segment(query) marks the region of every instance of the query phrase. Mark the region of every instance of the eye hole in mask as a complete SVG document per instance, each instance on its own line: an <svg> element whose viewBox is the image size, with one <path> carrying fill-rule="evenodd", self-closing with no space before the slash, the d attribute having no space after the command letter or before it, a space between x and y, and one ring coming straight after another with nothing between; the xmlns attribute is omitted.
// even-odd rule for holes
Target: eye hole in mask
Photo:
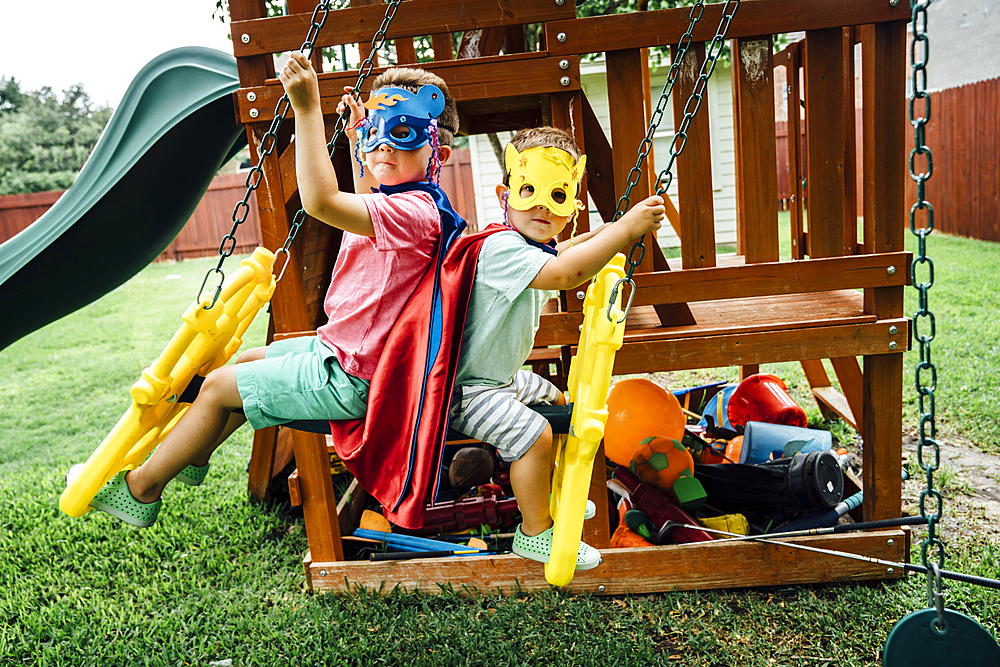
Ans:
<svg viewBox="0 0 1000 667"><path fill-rule="evenodd" d="M527 184L522 186L519 192L522 199L527 199L534 195L535 190L533 186Z"/></svg>
<svg viewBox="0 0 1000 667"><path fill-rule="evenodd" d="M554 189L550 195L552 200L558 204L562 204L567 200L567 196L565 191L561 189Z"/></svg>
<svg viewBox="0 0 1000 667"><path fill-rule="evenodd" d="M411 126L404 124L400 124L394 127L393 127L389 134L395 139L402 141L408 140L410 138L415 135L415 131Z"/></svg>

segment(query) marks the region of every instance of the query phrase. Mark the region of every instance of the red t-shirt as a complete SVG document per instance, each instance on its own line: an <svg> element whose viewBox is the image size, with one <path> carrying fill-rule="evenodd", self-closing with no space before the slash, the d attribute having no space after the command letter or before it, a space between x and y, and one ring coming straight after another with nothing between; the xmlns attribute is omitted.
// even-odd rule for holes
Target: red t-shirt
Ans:
<svg viewBox="0 0 1000 667"><path fill-rule="evenodd" d="M334 350L345 372L362 379L371 380L389 332L435 255L441 235L440 215L430 195L419 190L389 195L377 193L362 195L369 211L375 232L373 239L344 231L330 286L324 301L328 322L317 330L319 338Z"/></svg>

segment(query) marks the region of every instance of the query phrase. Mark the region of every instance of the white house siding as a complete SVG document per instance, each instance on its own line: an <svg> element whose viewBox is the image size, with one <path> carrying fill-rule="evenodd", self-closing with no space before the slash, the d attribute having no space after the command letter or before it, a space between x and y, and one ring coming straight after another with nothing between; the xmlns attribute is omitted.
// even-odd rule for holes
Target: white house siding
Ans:
<svg viewBox="0 0 1000 667"><path fill-rule="evenodd" d="M735 195L735 156L733 134L733 111L729 68L719 64L709 82L708 89L708 108L702 107L698 113L708 112L710 121L712 154L714 199L717 243L735 243L736 226ZM502 174L487 136L470 137L471 158L477 197L477 217L484 223L502 221L502 213L495 195L495 185L501 180ZM582 64L581 69L581 85L605 132L610 138L610 120L604 62ZM654 136L653 159L657 170L663 169L669 162L669 149L673 134L673 114L671 101L666 108L661 122ZM651 70L652 99L655 106L667 76L668 66ZM677 247L681 242L667 223L659 234L659 242L664 247ZM600 217L594 207L590 212L592 224L600 224ZM668 193L676 205L676 179ZM509 139L511 133L498 133L502 145Z"/></svg>

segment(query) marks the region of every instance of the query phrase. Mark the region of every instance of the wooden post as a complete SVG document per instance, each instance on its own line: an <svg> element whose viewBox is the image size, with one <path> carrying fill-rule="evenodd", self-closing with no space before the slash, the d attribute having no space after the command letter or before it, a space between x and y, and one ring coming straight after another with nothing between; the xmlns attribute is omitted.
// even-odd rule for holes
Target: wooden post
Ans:
<svg viewBox="0 0 1000 667"><path fill-rule="evenodd" d="M686 269L716 266L714 211L714 196L712 178L709 108L706 89L698 112L690 122L684 152L678 157L676 162L681 243L682 247L682 267ZM674 83L673 100L674 127L678 128L682 122L687 101L697 82L700 70L705 59L705 43L693 43L679 69Z"/></svg>
<svg viewBox="0 0 1000 667"><path fill-rule="evenodd" d="M790 194L792 199L790 207L791 233L791 259L804 259L805 249L803 243L804 227L803 212L804 208L802 181L803 174L801 136L801 93L799 69L801 65L801 41L787 47L786 80L787 84L786 95L788 111L787 125L788 131L788 163Z"/></svg>
<svg viewBox="0 0 1000 667"><path fill-rule="evenodd" d="M906 22L895 22L866 27L863 40L864 60L863 84L864 104L864 210L866 243L871 238L873 252L894 252L904 249L905 209L904 197L906 153L905 84ZM864 521L898 517L901 507L901 454L903 349L896 353L866 356L863 363L863 402L865 410L862 420L861 434L865 444L863 456ZM903 287L867 288L864 295L865 311L884 319L903 315ZM899 266L896 271L908 271L908 267Z"/></svg>
<svg viewBox="0 0 1000 667"><path fill-rule="evenodd" d="M733 58L734 75L739 103L737 122L740 129L740 157L737 183L739 202L743 207L741 219L747 262L774 262L779 260L777 220L777 166L772 54L770 37L737 40L737 50Z"/></svg>
<svg viewBox="0 0 1000 667"><path fill-rule="evenodd" d="M845 175L845 145L843 35L840 27L821 30L807 31L806 42L808 53L806 87L807 108L806 119L808 142L809 241L811 258L843 256L845 243L844 225Z"/></svg>

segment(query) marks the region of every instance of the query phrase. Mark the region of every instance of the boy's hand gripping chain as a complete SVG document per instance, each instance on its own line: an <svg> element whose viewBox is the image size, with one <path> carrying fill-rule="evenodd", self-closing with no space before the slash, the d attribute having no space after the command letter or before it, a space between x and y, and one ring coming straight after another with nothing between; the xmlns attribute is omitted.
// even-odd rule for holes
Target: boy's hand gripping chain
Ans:
<svg viewBox="0 0 1000 667"><path fill-rule="evenodd" d="M177 400L196 374L205 375L226 363L242 344L242 338L257 313L271 298L277 284L271 270L276 256L265 248L258 248L222 286L213 306L213 293L206 292L186 310L182 317L184 322L157 359L131 388L132 404L100 445L70 482L60 498L60 509L69 516L78 517L86 513L95 494L119 471L138 467L174 426L190 405Z"/></svg>
<svg viewBox="0 0 1000 667"><path fill-rule="evenodd" d="M571 362L568 380L569 396L574 405L569 434L559 440L549 509L554 522L553 542L549 561L545 566L545 579L554 586L567 586L574 573L582 531L586 501L589 494L594 459L603 436L608 414L606 402L616 352L622 345L625 324L620 295L610 304L609 296L616 285L624 276L625 255L617 254L588 287L584 303L584 320L577 354Z"/></svg>

